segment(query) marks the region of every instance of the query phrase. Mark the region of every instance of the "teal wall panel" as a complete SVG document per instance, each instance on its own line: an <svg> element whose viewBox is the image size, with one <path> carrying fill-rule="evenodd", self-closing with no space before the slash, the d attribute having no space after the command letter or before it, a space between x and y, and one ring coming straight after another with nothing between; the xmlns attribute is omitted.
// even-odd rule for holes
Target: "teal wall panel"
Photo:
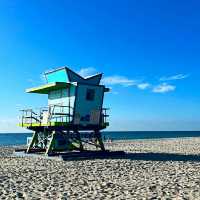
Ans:
<svg viewBox="0 0 200 200"><path fill-rule="evenodd" d="M46 74L47 81L48 83L59 82L69 82L68 79L67 73L65 69L63 69L50 73Z"/></svg>
<svg viewBox="0 0 200 200"><path fill-rule="evenodd" d="M58 113L62 112L67 113L73 114L73 111L75 99L75 90L76 86L72 85L70 88L70 96L69 93L69 88L67 88L56 90L51 91L48 95L48 105L50 106L57 105L68 106L66 107L61 109L60 107L56 107L54 111ZM68 107L69 106L70 103L70 112ZM70 97L67 96L69 95Z"/></svg>
<svg viewBox="0 0 200 200"><path fill-rule="evenodd" d="M93 120L92 119L91 115L93 111L101 111L102 107L104 91L104 87L99 86L95 86L89 85L79 84L77 89L77 94L75 104L75 114L76 118L80 117L80 122L78 122L82 125L93 124L91 120ZM87 100L86 98L87 90L90 89L94 90L95 93L94 98L92 101Z"/></svg>

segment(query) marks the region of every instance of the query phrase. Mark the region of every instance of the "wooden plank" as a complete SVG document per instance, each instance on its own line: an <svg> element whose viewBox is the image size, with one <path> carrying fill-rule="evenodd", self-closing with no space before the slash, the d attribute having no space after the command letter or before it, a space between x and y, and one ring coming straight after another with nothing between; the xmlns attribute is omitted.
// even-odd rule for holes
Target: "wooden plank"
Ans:
<svg viewBox="0 0 200 200"><path fill-rule="evenodd" d="M35 143L38 137L38 133L36 132L34 132L31 142L28 147L27 151L25 152L30 153L31 149Z"/></svg>

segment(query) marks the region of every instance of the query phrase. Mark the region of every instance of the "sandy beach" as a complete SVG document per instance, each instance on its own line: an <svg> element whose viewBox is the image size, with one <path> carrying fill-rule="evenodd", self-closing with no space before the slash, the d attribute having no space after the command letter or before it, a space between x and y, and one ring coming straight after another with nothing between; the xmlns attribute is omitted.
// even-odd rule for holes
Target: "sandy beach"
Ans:
<svg viewBox="0 0 200 200"><path fill-rule="evenodd" d="M105 159L87 160L65 161L53 159L30 157L21 158L12 155L13 147L0 147L0 199L25 199L29 200L44 199L68 199L72 200L79 199L84 200L97 199L142 199L169 199L196 199L200 199L200 160L198 156L200 152L200 138L180 138L178 139L146 140L120 141L110 144L106 144L106 149L117 150L123 150L129 153L128 157L121 159Z"/></svg>

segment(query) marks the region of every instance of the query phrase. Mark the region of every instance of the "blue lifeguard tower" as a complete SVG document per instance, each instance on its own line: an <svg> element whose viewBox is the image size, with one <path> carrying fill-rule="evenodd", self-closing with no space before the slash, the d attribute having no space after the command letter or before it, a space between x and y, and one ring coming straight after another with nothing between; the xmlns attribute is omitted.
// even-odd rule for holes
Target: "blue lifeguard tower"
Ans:
<svg viewBox="0 0 200 200"><path fill-rule="evenodd" d="M37 109L38 110L30 109L22 110L22 114L21 121L19 125L33 131L33 137L29 140L26 152L28 153L39 152L45 152L48 156L52 153L59 152L76 150L81 152L85 150L84 144L93 145L105 152L105 150L100 131L109 126L107 119L108 115L106 114L107 109L103 108L104 93L110 90L100 83L103 74L98 74L85 78L82 77L67 67L63 67L44 73L47 83L48 84L26 90L27 93L31 93L44 94L48 95L48 106ZM87 133L87 141L82 138L83 134Z"/></svg>

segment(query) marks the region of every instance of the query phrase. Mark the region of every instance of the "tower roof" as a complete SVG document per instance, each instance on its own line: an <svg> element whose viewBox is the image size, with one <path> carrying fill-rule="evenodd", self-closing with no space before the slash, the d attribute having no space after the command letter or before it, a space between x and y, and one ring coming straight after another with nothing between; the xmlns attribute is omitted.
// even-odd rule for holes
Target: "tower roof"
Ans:
<svg viewBox="0 0 200 200"><path fill-rule="evenodd" d="M47 94L51 91L53 90L65 88L70 86L71 85L70 83L60 82L53 82L55 83L50 83L37 87L31 88L26 90L27 93L36 93L43 94Z"/></svg>
<svg viewBox="0 0 200 200"><path fill-rule="evenodd" d="M64 82L68 83L73 82L89 84L94 85L99 85L102 77L102 73L101 73L88 77L85 78L81 76L67 67L62 67L57 69L56 69L45 73L45 76L48 83L59 82Z"/></svg>

